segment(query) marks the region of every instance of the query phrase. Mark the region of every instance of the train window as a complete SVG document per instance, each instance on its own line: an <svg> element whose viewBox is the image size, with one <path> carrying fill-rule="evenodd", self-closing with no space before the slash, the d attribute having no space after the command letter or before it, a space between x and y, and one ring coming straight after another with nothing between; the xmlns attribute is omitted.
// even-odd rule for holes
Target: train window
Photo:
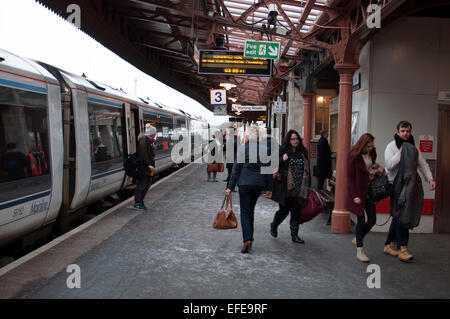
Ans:
<svg viewBox="0 0 450 319"><path fill-rule="evenodd" d="M171 151L174 143L173 139L174 129L173 117L169 115L161 114L147 113L145 110L143 113L144 120L144 124L149 123L157 129L156 139L155 144L156 154L155 158L156 160L172 156L171 155Z"/></svg>
<svg viewBox="0 0 450 319"><path fill-rule="evenodd" d="M91 160L92 176L107 171L119 168L123 166L123 146L122 125L121 118L123 110L122 108L114 107L101 104L88 103L88 108L91 152Z"/></svg>
<svg viewBox="0 0 450 319"><path fill-rule="evenodd" d="M47 96L43 94L0 86L0 203L51 189L48 134L47 117Z"/></svg>

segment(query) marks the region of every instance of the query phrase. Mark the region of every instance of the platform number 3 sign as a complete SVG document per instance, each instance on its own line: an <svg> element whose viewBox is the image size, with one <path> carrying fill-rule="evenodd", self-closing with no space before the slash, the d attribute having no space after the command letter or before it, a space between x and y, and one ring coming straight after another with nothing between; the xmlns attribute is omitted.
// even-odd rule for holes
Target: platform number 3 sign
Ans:
<svg viewBox="0 0 450 319"><path fill-rule="evenodd" d="M222 89L216 89L218 90L212 89L211 92L211 105L216 106L222 105L226 105L226 90Z"/></svg>

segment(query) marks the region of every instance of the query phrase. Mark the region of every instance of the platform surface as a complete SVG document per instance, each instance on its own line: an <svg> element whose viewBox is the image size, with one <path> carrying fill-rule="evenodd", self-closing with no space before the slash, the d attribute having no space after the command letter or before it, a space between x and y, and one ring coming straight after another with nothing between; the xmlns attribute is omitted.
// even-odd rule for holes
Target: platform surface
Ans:
<svg viewBox="0 0 450 319"><path fill-rule="evenodd" d="M354 234L333 234L326 224L327 214L323 213L310 222L300 226L300 235L305 241L304 245L292 243L289 231L289 217L280 225L278 239L269 235L269 225L279 205L261 196L256 205L254 242L251 254L241 254L242 238L239 215L239 194L233 193L234 210L240 227L230 230L212 229L212 223L224 196L226 172L218 174L218 182L207 182L206 165L193 163L151 188L146 199L149 210L144 212L128 209L128 203L41 253L0 276L0 298L156 298L207 299L355 298L450 298L450 235L411 234L409 247L415 258L413 263L402 263L397 258L382 254L386 233L369 233L365 240L365 249L372 262L366 265L355 260L356 248L351 244ZM81 288L68 288L67 282L72 273L67 272L67 267L72 264L79 265ZM368 288L367 280L373 273L366 270L371 263L379 266L381 288Z"/></svg>

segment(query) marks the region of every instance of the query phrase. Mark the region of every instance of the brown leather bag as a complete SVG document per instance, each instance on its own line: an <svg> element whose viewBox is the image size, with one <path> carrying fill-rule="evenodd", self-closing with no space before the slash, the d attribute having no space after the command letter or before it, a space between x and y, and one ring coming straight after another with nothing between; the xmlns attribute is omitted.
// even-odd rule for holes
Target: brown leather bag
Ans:
<svg viewBox="0 0 450 319"><path fill-rule="evenodd" d="M231 193L228 197L226 194L222 204L222 205L214 220L213 227L214 228L220 229L224 229L237 228L237 220L235 215L232 209L232 202ZM224 210L225 199L226 201L226 206ZM230 209L228 209L228 206L230 202Z"/></svg>
<svg viewBox="0 0 450 319"><path fill-rule="evenodd" d="M208 174L210 172L218 172L219 170L219 164L215 162L213 163L207 164L207 170Z"/></svg>

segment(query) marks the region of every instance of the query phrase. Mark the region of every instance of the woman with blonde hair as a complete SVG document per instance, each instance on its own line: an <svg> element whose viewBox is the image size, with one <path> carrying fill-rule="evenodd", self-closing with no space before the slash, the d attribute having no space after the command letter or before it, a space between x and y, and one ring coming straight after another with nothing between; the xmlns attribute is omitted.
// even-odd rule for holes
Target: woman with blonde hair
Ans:
<svg viewBox="0 0 450 319"><path fill-rule="evenodd" d="M267 191L266 195L267 199L271 197L271 183L272 175L265 175L261 174L261 168L262 164L259 160L258 151L259 147L258 142L258 126L248 126L246 132L244 142L238 150L237 160L234 162L231 175L227 186L226 193L229 197L236 184L239 186L240 212L240 218L244 244L240 253L248 253L252 246L253 241L254 217L256 202L263 191Z"/></svg>
<svg viewBox="0 0 450 319"><path fill-rule="evenodd" d="M348 184L348 189L346 199L346 209L357 215L357 223L355 231L357 252L356 259L362 262L369 262L370 260L367 256L363 247L363 239L370 231L376 222L376 215L375 204L368 199L368 192L371 176L368 169L375 164L377 155L374 146L374 136L365 132L351 149L348 155L347 162L348 172L347 170ZM365 219L365 213L367 216L367 222ZM353 243L355 244L355 239Z"/></svg>

